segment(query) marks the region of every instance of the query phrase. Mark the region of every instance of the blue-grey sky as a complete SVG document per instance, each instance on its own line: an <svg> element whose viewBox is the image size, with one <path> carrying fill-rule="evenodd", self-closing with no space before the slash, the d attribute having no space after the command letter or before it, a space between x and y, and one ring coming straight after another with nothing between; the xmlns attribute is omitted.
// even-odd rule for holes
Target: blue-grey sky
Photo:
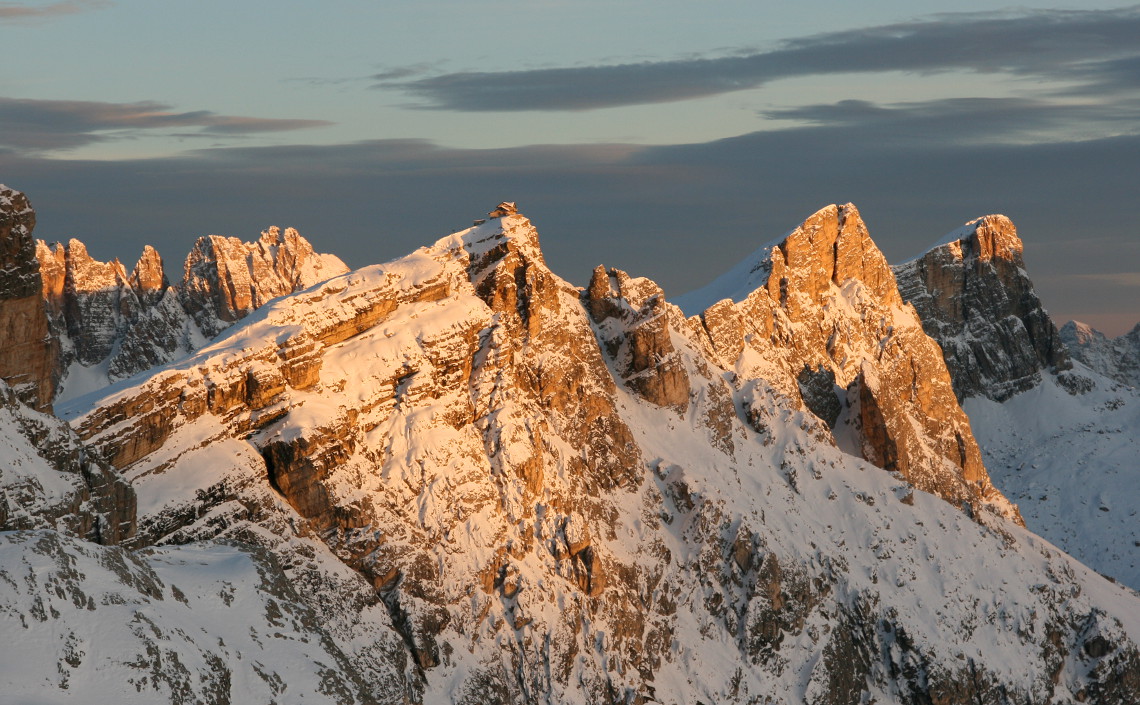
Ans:
<svg viewBox="0 0 1140 705"><path fill-rule="evenodd" d="M550 265L579 284L599 262L655 279L672 295L696 288L827 203L854 201L890 260L904 260L969 218L1002 211L1020 227L1030 274L1058 324L1075 317L1117 335L1140 320L1140 221L1131 214L1140 183L1140 5L1024 1L1004 10L980 1L760 2L753 0L465 0L152 2L63 0L0 2L0 38L6 56L0 78L0 182L27 192L38 212L37 236L51 241L80 237L96 256L133 262L144 243L156 244L175 278L194 238L211 232L250 239L270 224L296 226L320 248L359 266L395 257L468 223L502 200L516 200L539 228Z"/></svg>

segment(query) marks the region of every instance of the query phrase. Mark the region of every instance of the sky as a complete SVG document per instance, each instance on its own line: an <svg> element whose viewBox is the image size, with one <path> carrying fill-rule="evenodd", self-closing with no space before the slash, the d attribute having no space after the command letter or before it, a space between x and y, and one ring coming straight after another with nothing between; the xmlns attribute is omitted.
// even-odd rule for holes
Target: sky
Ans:
<svg viewBox="0 0 1140 705"><path fill-rule="evenodd" d="M1025 244L1027 269L1057 325L1075 318L1116 336L1140 322L1140 220L1132 212L1140 194L1140 5L1024 1L999 10L990 2L681 0L369 0L196 2L0 1L0 182L26 193L37 210L36 236L51 242L79 238L98 259L121 258L130 268L146 243L158 247L174 280L196 237L211 233L251 240L270 225L289 226L354 267L390 260L471 223L503 200L514 200L539 229L548 263L558 274L581 286L598 263L654 279L671 297L701 286L828 203L855 203L890 262L906 261L965 221L993 212L1011 216Z"/></svg>

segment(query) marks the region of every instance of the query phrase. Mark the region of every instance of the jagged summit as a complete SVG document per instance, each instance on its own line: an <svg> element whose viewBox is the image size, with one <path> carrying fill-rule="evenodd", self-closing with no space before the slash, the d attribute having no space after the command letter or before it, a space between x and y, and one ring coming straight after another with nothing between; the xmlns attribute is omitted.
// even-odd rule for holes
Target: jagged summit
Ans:
<svg viewBox="0 0 1140 705"><path fill-rule="evenodd" d="M766 243L727 272L706 286L675 298L674 302L689 315L697 315L724 298L738 304L758 288L768 285L772 278L773 263L779 261L781 266L791 266L800 285L807 284L806 291L818 291L829 281L841 282L846 279L859 278L879 296L891 298L893 286L882 275L881 253L875 246L868 247L867 229L856 206L850 202L844 205L832 204L822 208L782 237ZM825 227L824 223L834 223L834 227Z"/></svg>
<svg viewBox="0 0 1140 705"><path fill-rule="evenodd" d="M981 395L1000 401L1036 385L1043 371L1063 372L1072 366L1055 326L1037 296L1024 267L1022 243L1011 220L1002 215L990 215L970 221L943 238L924 255L894 267L902 296L917 309L925 331L940 344L959 399ZM1067 377L1074 386L1080 381Z"/></svg>
<svg viewBox="0 0 1140 705"><path fill-rule="evenodd" d="M917 486L957 504L990 505L1013 517L1017 512L990 483L967 420L951 392L951 380L937 345L925 335L913 308L903 304L891 270L853 203L823 207L780 240L764 247L708 287L682 298L684 308L708 305L694 320L719 364L739 375L763 379L827 423L840 446L886 469L900 472Z"/></svg>
<svg viewBox="0 0 1140 705"><path fill-rule="evenodd" d="M0 611L31 615L39 585L58 585L71 599L77 580L58 566L71 565L111 586L115 600L44 599L60 618L28 617L30 641L53 644L68 631L80 635L35 663L17 662L0 644L0 676L28 668L26 691L98 679L101 692L210 701L247 683L246 700L321 693L341 703L751 703L1135 701L1140 614L1135 593L1109 583L1012 522L1017 511L989 487L936 346L925 336L853 207L837 206L816 213L771 251L768 277L753 291L687 318L651 280L599 266L586 289L575 288L545 267L535 227L519 212L504 213L387 263L351 271L264 304L191 354L59 407L89 451L121 471L138 495L137 531L123 550L85 551L73 541L18 537L0 547L28 578L0 583ZM145 625L83 652L90 612L120 624L125 614ZM99 565L123 565L122 586Z"/></svg>
<svg viewBox="0 0 1140 705"><path fill-rule="evenodd" d="M1068 321L1060 330L1059 334L1067 349L1074 357L1094 371L1120 383L1135 387L1140 387L1140 322L1131 331L1111 340L1090 325L1076 321Z"/></svg>
<svg viewBox="0 0 1140 705"><path fill-rule="evenodd" d="M42 277L42 293L51 323L51 336L59 350L52 359L52 388L61 400L71 399L190 353L233 323L272 299L307 287L348 270L336 256L319 254L295 229L270 227L254 243L213 235L199 238L185 262L183 280L172 287L166 276L161 255L152 246L146 246L130 274L118 259L105 263L93 259L82 242L71 238L66 245L37 241L36 256Z"/></svg>
<svg viewBox="0 0 1140 705"><path fill-rule="evenodd" d="M908 261L912 261L937 248L949 246L963 258L979 258L987 260L997 257L1011 260L1022 256L1024 248L1011 219L1001 214L990 214L973 219L956 228L925 249L922 253Z"/></svg>

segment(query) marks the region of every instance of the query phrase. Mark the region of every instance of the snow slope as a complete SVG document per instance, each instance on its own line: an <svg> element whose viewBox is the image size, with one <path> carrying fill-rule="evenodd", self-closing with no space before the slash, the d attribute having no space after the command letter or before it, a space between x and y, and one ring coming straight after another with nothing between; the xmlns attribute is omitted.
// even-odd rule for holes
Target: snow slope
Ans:
<svg viewBox="0 0 1140 705"><path fill-rule="evenodd" d="M689 388L677 406L652 403L625 384L615 349L597 340L622 334L615 323L602 331L587 314L582 293L546 269L530 221L513 214L447 237L403 259L351 273L265 306L194 356L70 404L71 422L97 450L118 460L140 497L139 543L176 544L224 536L267 549L377 701L619 703L874 702L1128 702L1140 699L1140 595L1109 582L1037 536L990 512L965 509L914 489L900 477L842 452L818 417L750 371L767 369L758 350L732 370L712 360L683 317L663 329ZM299 689L312 692L312 651L297 656ZM27 678L55 677L56 663L28 664ZM213 592L208 565L202 589Z"/></svg>
<svg viewBox="0 0 1140 705"><path fill-rule="evenodd" d="M98 546L51 531L0 532L0 618L5 637L0 644L0 699L7 703L81 703L85 705L132 703L364 703L358 671L323 629L317 614L300 599L268 552L214 542L136 552Z"/></svg>
<svg viewBox="0 0 1140 705"><path fill-rule="evenodd" d="M1047 374L1039 385L1000 404L984 398L970 398L964 404L994 483L1019 505L1028 527L1098 571L1140 591L1140 461L1140 393L1079 366L1077 372L1095 381L1095 388L1083 394L1072 394Z"/></svg>

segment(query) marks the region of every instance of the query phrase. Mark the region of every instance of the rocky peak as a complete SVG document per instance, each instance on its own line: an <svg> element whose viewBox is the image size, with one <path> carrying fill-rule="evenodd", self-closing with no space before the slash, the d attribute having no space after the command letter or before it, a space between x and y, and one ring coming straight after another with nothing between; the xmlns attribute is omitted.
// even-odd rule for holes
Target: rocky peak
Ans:
<svg viewBox="0 0 1140 705"><path fill-rule="evenodd" d="M147 304L152 305L158 301L170 286L164 270L163 261L157 250L150 245L146 245L129 278L129 282L132 288Z"/></svg>
<svg viewBox="0 0 1140 705"><path fill-rule="evenodd" d="M842 206L830 205L813 214L776 246L772 256L772 273L769 279L777 278L782 304L794 308L802 301L817 301L830 287L851 280L859 281L875 298L887 305L901 303L886 259L870 239L867 228L855 206L849 203Z"/></svg>
<svg viewBox="0 0 1140 705"><path fill-rule="evenodd" d="M0 358L0 379L11 385L16 395L37 410L50 410L54 389L53 373L58 355L58 348L50 333L49 324L42 297L43 281L36 255L37 247L32 235L36 220L34 210L25 195L0 184L0 334L4 342L4 353Z"/></svg>
<svg viewBox="0 0 1140 705"><path fill-rule="evenodd" d="M1060 338L1071 355L1094 371L1118 382L1135 387L1140 387L1140 323L1124 335L1111 339L1087 324L1076 321L1068 321L1059 331Z"/></svg>
<svg viewBox="0 0 1140 705"><path fill-rule="evenodd" d="M973 220L949 234L924 255L894 268L902 296L917 309L925 331L940 344L958 397L985 396L1000 401L1038 384L1042 371L1061 372L1070 368L1069 358L1056 329L1037 296L1023 265L1023 245L1012 222L1003 215L991 215Z"/></svg>
<svg viewBox="0 0 1140 705"><path fill-rule="evenodd" d="M272 299L304 288L347 271L347 266L335 256L316 254L310 243L293 228L288 228L283 232L276 226L263 232L256 243L244 243L237 238L212 235L200 238L186 259L180 295L184 307L207 337L212 337L226 327Z"/></svg>
<svg viewBox="0 0 1140 705"><path fill-rule="evenodd" d="M788 398L804 406L830 427L839 445L890 471L898 471L916 486L954 503L984 504L1017 519L1017 510L991 485L967 419L953 395L950 377L937 345L924 332L913 308L903 304L892 272L853 204L828 206L813 214L784 238L759 250L747 268L738 268L702 290L681 298L695 317L696 335L712 356L742 379L763 379ZM705 304L703 311L692 310L690 301ZM713 301L716 295L732 292L728 300Z"/></svg>
<svg viewBox="0 0 1140 705"><path fill-rule="evenodd" d="M688 408L691 384L686 369L672 342L670 329L681 327L683 318L679 310L666 302L664 293L653 281L643 278L632 278L623 271L600 266L595 269L590 283L584 295L584 303L599 332L599 337L626 384L643 398L655 404L684 410Z"/></svg>

